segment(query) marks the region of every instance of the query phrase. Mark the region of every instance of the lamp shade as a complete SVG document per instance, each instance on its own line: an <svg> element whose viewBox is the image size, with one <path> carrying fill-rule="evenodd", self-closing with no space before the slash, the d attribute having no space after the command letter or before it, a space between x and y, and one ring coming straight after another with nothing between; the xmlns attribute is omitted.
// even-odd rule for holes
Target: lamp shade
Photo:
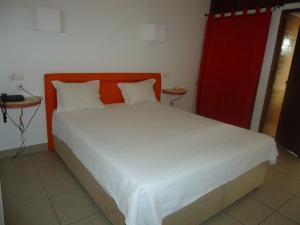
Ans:
<svg viewBox="0 0 300 225"><path fill-rule="evenodd" d="M43 7L38 6L37 9L37 15L36 13L37 19L37 30L41 31L60 32L61 32L61 14L59 10Z"/></svg>
<svg viewBox="0 0 300 225"><path fill-rule="evenodd" d="M166 38L167 28L165 25L147 24L143 24L142 29L142 37L144 41L153 41L162 42L166 41Z"/></svg>

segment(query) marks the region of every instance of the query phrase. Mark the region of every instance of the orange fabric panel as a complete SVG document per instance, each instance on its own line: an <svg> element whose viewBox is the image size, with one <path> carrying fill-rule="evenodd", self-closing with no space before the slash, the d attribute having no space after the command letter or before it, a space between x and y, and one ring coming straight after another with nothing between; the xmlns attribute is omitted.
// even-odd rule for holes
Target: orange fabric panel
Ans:
<svg viewBox="0 0 300 225"><path fill-rule="evenodd" d="M51 81L56 80L64 82L86 82L92 80L100 80L100 90L101 100L104 104L119 103L124 102L121 92L117 85L120 82L136 82L148 79L155 79L156 81L154 88L157 100L160 101L161 89L161 75L158 73L57 73L55 74L45 74L44 79L45 98L46 110L47 133L48 141L48 150L54 150L54 144L52 132L52 113L56 108L57 104L56 95L56 91Z"/></svg>

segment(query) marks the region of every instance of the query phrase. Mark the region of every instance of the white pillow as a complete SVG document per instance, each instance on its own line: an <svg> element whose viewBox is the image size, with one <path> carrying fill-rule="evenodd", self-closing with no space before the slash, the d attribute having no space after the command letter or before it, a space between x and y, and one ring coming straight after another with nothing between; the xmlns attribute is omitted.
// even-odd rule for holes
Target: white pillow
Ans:
<svg viewBox="0 0 300 225"><path fill-rule="evenodd" d="M100 99L99 91L100 83L97 79L96 80L83 83L66 83L58 81L52 81L53 84L57 91L57 111L60 112L67 111L71 111L88 108L104 108L104 106Z"/></svg>
<svg viewBox="0 0 300 225"><path fill-rule="evenodd" d="M155 79L150 79L139 82L133 83L118 83L118 86L120 89L126 104L133 105L137 103L146 102L157 102L155 94L153 87L156 81Z"/></svg>

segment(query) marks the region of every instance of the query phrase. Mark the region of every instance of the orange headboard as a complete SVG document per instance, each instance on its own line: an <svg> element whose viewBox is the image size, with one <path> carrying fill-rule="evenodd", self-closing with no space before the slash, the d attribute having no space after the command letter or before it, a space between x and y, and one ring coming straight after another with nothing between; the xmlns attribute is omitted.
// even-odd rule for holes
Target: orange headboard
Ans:
<svg viewBox="0 0 300 225"><path fill-rule="evenodd" d="M55 74L46 74L44 77L45 99L46 109L47 131L48 141L48 150L54 150L54 141L52 131L52 114L55 109L57 105L56 96L56 91L51 81L56 80L64 82L86 82L92 80L100 80L100 91L101 99L104 104L117 103L125 102L118 87L116 83L123 82L136 82L148 79L156 79L156 82L154 86L155 93L158 100L160 100L161 88L161 75L157 73L57 73Z"/></svg>

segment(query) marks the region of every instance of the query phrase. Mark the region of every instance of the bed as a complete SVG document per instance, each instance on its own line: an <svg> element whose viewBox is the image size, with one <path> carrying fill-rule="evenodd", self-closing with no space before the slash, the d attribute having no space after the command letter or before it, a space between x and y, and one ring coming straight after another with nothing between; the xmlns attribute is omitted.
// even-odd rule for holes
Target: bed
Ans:
<svg viewBox="0 0 300 225"><path fill-rule="evenodd" d="M158 102L160 98L161 87L160 74L143 73L139 74L49 74L45 75L45 92L47 123L48 141L49 150L56 150L58 154L86 189L110 221L115 225L163 225L196 225L223 209L263 183L267 164L276 162L277 152L276 145L272 139L260 134L205 118L157 103L143 103L130 106L122 103L123 99L117 83L122 82L135 82L148 79L155 79L154 91ZM91 80L100 80L101 84L100 92L102 101L108 106L103 109L92 109L61 113L55 112L56 104L56 92L52 84L53 79L65 82L83 82Z"/></svg>

